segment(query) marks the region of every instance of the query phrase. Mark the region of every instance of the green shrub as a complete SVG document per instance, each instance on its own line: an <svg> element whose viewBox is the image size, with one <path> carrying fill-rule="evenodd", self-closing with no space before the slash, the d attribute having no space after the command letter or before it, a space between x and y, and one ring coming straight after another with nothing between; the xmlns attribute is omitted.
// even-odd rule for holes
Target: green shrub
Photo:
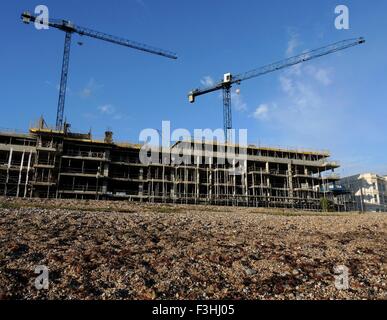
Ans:
<svg viewBox="0 0 387 320"><path fill-rule="evenodd" d="M324 212L330 212L335 211L335 207L333 202L326 198L321 198L320 201L321 210Z"/></svg>

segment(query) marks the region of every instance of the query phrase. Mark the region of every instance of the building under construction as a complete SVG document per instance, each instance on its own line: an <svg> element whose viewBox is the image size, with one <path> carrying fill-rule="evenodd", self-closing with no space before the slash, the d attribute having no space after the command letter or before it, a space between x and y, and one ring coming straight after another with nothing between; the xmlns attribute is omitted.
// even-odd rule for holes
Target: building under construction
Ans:
<svg viewBox="0 0 387 320"><path fill-rule="evenodd" d="M70 133L67 129L60 131L48 129L42 119L39 124L28 133L0 132L0 195L22 197L97 199L176 203L295 208L314 210L319 210L321 198L332 196L327 186L334 184L340 177L333 172L339 166L337 162L331 161L329 152L323 151L290 150L286 149L250 146L244 148L235 146L235 159L244 154L242 164L246 170L241 170L239 174L235 174L235 165L222 161L226 156L221 144L213 144L210 152L204 155L208 158L191 164L179 164L162 161L166 156L170 159L189 149L208 148L208 143L179 141L166 151L160 152L160 160L149 163L141 163L139 155L142 146L137 144L123 144L113 142L112 133L107 131L104 140L93 140L91 134ZM190 154L192 159L201 157L194 152Z"/></svg>

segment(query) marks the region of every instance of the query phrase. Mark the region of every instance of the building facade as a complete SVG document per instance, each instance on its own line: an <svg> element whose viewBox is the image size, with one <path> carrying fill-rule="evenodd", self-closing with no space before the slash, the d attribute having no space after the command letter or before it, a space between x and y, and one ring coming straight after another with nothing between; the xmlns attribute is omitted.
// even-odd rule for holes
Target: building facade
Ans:
<svg viewBox="0 0 387 320"><path fill-rule="evenodd" d="M167 150L161 150L155 161L141 162L140 152L143 146L135 144L113 143L112 132L107 132L103 141L93 140L90 133L82 134L52 130L44 127L42 122L37 128L32 128L28 134L0 132L0 196L59 198L98 199L111 199L178 203L297 208L311 210L321 210L320 199L331 196L331 192L327 186L335 184L340 178L333 172L340 164L330 160L328 151L289 150L285 149L251 146L245 147L233 146L236 154L230 161L226 161L225 145L196 142L179 141ZM183 156L191 162L177 162Z"/></svg>
<svg viewBox="0 0 387 320"><path fill-rule="evenodd" d="M387 176L380 176L376 174L370 173L365 173L342 178L339 183L344 186L348 190L352 193L356 202L357 209L361 211L387 212Z"/></svg>

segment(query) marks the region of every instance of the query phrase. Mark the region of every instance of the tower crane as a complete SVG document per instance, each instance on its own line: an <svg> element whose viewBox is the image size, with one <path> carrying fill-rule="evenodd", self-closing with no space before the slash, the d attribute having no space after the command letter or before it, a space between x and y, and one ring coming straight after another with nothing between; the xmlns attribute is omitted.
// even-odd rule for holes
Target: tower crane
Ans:
<svg viewBox="0 0 387 320"><path fill-rule="evenodd" d="M194 103L196 98L197 97L214 91L223 90L223 107L224 131L226 142L231 140L232 119L231 104L231 88L233 84L239 84L243 81L267 74L279 70L305 62L329 54L355 46L361 44L365 43L365 39L362 37L340 41L336 43L303 53L299 55L277 62L243 73L235 75L228 73L224 74L223 80L213 85L193 90L194 91L189 92L189 102Z"/></svg>
<svg viewBox="0 0 387 320"><path fill-rule="evenodd" d="M101 32L78 26L66 20L50 19L46 24L49 26L65 32L65 38L63 59L59 95L58 105L57 109L56 128L59 132L63 127L63 121L65 102L67 82L69 66L72 33L76 33L82 36L87 36L93 38L128 47L134 49L172 59L177 59L176 53L160 49L147 45ZM42 24L45 23L28 12L24 12L21 16L23 22L27 24L38 22Z"/></svg>

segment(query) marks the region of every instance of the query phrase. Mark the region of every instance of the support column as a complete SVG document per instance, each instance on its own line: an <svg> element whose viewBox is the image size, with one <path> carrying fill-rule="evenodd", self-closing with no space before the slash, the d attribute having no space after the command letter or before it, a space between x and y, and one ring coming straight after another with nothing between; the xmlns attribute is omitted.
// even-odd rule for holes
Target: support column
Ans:
<svg viewBox="0 0 387 320"><path fill-rule="evenodd" d="M269 206L270 196L271 196L270 179L270 175L267 175L266 178L266 202L267 206ZM269 173L270 169L269 162L266 162L266 172Z"/></svg>
<svg viewBox="0 0 387 320"><path fill-rule="evenodd" d="M247 160L244 160L243 169L242 167L243 173L241 180L245 190L244 189L244 193L246 197L247 206L248 204L248 175Z"/></svg>
<svg viewBox="0 0 387 320"><path fill-rule="evenodd" d="M209 196L210 201L212 201L213 193L212 195L213 183L213 178L212 161L212 157L210 157L209 160L209 179L208 177Z"/></svg>
<svg viewBox="0 0 387 320"><path fill-rule="evenodd" d="M234 157L233 162L233 173L234 171L233 180L233 196L235 200L236 194L236 178L235 171L236 165L235 167L236 163L235 163L236 161Z"/></svg>
<svg viewBox="0 0 387 320"><path fill-rule="evenodd" d="M140 198L141 203L143 199L143 191L144 187L143 176L143 172L144 170L145 169L141 168L139 170L139 179L141 182L139 184L139 190L138 194Z"/></svg>
<svg viewBox="0 0 387 320"><path fill-rule="evenodd" d="M107 162L106 161L103 165L103 175L102 192L101 190L102 195L106 194L108 190L108 179L105 178L109 177L109 163Z"/></svg>
<svg viewBox="0 0 387 320"><path fill-rule="evenodd" d="M199 199L200 197L200 173L199 169L200 163L200 158L201 157L197 156L197 160L196 175L196 184L195 182L196 190L196 199Z"/></svg>
<svg viewBox="0 0 387 320"><path fill-rule="evenodd" d="M258 206L256 204L256 198L255 181L255 175L254 168L252 172L251 171L252 181L252 195L253 205L254 207Z"/></svg>
<svg viewBox="0 0 387 320"><path fill-rule="evenodd" d="M20 167L18 180L17 189L16 197L19 197L20 187L22 175L24 162L25 152L25 150L23 150L21 161L21 163Z"/></svg>
<svg viewBox="0 0 387 320"><path fill-rule="evenodd" d="M172 183L171 196L172 201L173 199L173 203L175 202L176 194L176 178L175 180L176 172L177 169L176 168L172 168L171 171L171 179Z"/></svg>
<svg viewBox="0 0 387 320"><path fill-rule="evenodd" d="M162 202L165 202L165 167L163 164L162 169Z"/></svg>
<svg viewBox="0 0 387 320"><path fill-rule="evenodd" d="M31 150L29 155L27 169L26 175L26 178L24 190L24 198L26 198L28 186L29 179L29 175L31 167L32 152Z"/></svg>
<svg viewBox="0 0 387 320"><path fill-rule="evenodd" d="M294 204L294 199L293 184L293 177L292 166L292 162L288 163L288 180L289 194L290 202L293 206Z"/></svg>
<svg viewBox="0 0 387 320"><path fill-rule="evenodd" d="M4 196L8 195L7 194L8 185L9 179L9 172L11 165L12 162L13 148L11 148L10 151L8 163L7 168L7 173L5 185L4 192Z"/></svg>

